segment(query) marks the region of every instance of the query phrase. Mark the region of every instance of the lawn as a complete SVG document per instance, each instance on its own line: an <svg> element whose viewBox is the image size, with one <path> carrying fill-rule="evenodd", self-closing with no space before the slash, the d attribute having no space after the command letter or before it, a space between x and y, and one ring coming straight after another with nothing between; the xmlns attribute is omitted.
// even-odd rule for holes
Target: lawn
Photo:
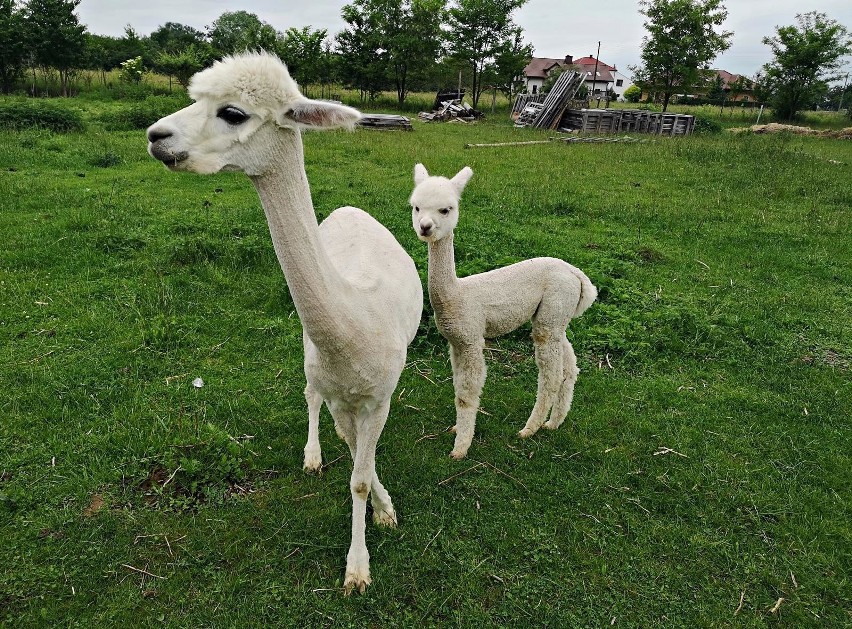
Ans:
<svg viewBox="0 0 852 629"><path fill-rule="evenodd" d="M599 299L568 331L582 368L570 417L560 430L517 439L535 398L536 373L528 327L490 343L482 410L468 460L451 461L453 396L448 354L426 307L379 446L376 466L400 513L398 529L367 528L374 584L364 595L345 598L341 588L350 531L349 456L323 410L324 474L310 477L300 470L307 429L300 327L253 187L242 174L197 175L169 173L146 154L143 131L107 131L91 119L86 131L61 135L39 130L0 131L0 519L0 624L11 626L611 626L838 626L852 624L852 446L850 365L852 361L852 142L787 136L718 135L621 144L546 144L465 150L465 144L547 138L497 118L473 125L413 123L416 131L306 134L306 165L319 218L341 205L361 206L392 230L426 277L426 246L413 235L407 203L415 162L449 176L468 164L475 173L464 194L456 242L460 276L535 256L560 256L584 270L600 290Z"/></svg>

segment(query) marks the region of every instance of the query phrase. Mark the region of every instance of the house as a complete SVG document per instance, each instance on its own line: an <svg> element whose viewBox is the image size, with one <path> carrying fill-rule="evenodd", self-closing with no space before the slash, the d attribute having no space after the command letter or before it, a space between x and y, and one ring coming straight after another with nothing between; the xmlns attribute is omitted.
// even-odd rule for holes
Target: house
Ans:
<svg viewBox="0 0 852 629"><path fill-rule="evenodd" d="M745 76L731 73L724 70L713 70L708 80L708 84L712 86L717 80L717 75L721 80L721 86L726 95L726 100L737 102L753 102L755 99L753 91L753 84L752 80Z"/></svg>
<svg viewBox="0 0 852 629"><path fill-rule="evenodd" d="M552 72L562 70L570 67L586 74L585 84L589 91L590 99L605 98L608 89L613 89L618 99L622 98L625 90L633 84L630 78L618 71L615 67L598 60L596 68L596 58L591 55L577 59L571 55L567 55L562 59L534 57L525 68L523 77L527 92L535 94L540 91L545 81Z"/></svg>

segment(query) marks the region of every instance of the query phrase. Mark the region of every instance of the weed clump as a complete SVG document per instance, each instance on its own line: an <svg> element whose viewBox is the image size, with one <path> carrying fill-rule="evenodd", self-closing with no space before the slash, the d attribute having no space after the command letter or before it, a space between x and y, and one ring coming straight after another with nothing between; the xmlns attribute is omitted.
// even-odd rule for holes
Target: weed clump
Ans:
<svg viewBox="0 0 852 629"><path fill-rule="evenodd" d="M142 101L127 105L116 111L105 113L99 119L106 129L112 131L145 129L161 118L189 104L188 98L184 96L149 96Z"/></svg>

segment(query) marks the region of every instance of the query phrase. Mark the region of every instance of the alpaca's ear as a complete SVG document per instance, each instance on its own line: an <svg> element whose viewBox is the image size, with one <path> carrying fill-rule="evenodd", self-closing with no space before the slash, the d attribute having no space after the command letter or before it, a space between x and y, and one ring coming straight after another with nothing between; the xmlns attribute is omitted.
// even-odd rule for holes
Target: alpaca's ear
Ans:
<svg viewBox="0 0 852 629"><path fill-rule="evenodd" d="M460 196L461 194L473 174L471 167L465 167L450 180Z"/></svg>
<svg viewBox="0 0 852 629"><path fill-rule="evenodd" d="M352 129L361 116L358 110L341 104L304 98L298 101L280 113L277 121L280 126L296 126L311 129L326 129L343 128Z"/></svg>
<svg viewBox="0 0 852 629"><path fill-rule="evenodd" d="M414 166L414 178L415 184L419 184L426 179L429 175L424 165L419 163Z"/></svg>

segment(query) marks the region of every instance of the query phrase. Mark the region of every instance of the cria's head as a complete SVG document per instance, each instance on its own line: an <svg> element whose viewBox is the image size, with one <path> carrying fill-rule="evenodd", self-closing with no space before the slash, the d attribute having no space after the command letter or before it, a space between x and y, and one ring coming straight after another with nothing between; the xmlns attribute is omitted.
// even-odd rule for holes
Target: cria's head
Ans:
<svg viewBox="0 0 852 629"><path fill-rule="evenodd" d="M283 130L294 132L301 128L323 129L338 128L351 128L361 116L357 110L339 104L308 99L302 95L287 69L277 56L264 52L249 52L225 58L193 76L188 90L195 103L154 123L147 131L149 153L172 170L183 170L205 174L226 170L243 171L250 175L264 174L274 158L274 134Z"/></svg>
<svg viewBox="0 0 852 629"><path fill-rule="evenodd" d="M439 176L430 176L422 163L414 166L415 187L410 199L413 227L419 239L425 242L433 242L443 239L453 231L458 221L459 201L462 193L473 172L471 168L465 167L451 179Z"/></svg>

